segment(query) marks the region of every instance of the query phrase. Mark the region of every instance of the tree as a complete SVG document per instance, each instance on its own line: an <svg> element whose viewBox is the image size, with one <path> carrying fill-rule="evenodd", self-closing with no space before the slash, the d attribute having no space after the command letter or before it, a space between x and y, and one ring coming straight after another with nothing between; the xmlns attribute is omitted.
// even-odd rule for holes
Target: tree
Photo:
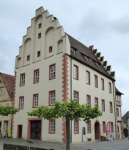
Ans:
<svg viewBox="0 0 129 150"><path fill-rule="evenodd" d="M8 106L0 105L0 115L4 116L8 116L9 114L13 115L11 114L15 114L20 111L18 110L20 109L14 108L12 107L14 106Z"/></svg>
<svg viewBox="0 0 129 150"><path fill-rule="evenodd" d="M38 107L34 111L34 108L31 112L27 112L28 114L28 116L36 116L40 118L45 117L43 118L49 120L53 118L66 117L66 134L67 138L66 145L66 150L70 150L70 120L76 119L81 120L79 119L83 118L83 121L87 123L91 120L89 119L93 119L98 117L101 116L101 112L98 110L98 106L94 107L95 108L90 108L90 106L85 105L87 104L81 105L79 104L73 100L69 100L69 102L59 102L55 101L53 106L43 106L43 105Z"/></svg>

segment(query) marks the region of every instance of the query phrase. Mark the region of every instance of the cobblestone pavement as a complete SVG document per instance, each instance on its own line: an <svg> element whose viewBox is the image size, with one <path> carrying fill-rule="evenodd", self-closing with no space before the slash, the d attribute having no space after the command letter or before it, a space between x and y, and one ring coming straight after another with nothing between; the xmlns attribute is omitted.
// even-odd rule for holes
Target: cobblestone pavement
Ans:
<svg viewBox="0 0 129 150"><path fill-rule="evenodd" d="M123 139L125 140L120 140L106 141L100 142L102 141L95 141L79 143L75 143L71 144L71 150L86 150L90 149L95 150L129 150L129 139ZM45 142L37 140L30 140L34 142L34 144L31 144L31 147L35 147L42 148L58 150L64 150L66 149L65 144L61 143L51 142ZM3 146L4 143L9 144L20 145L29 146L29 145L26 141L22 139L0 138L0 147Z"/></svg>

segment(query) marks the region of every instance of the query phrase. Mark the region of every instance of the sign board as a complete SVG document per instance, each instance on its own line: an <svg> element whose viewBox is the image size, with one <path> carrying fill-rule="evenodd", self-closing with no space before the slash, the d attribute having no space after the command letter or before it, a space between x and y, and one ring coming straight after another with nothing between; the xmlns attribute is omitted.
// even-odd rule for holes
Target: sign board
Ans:
<svg viewBox="0 0 129 150"><path fill-rule="evenodd" d="M106 135L109 135L110 133L110 123L112 122L108 122L107 125L106 131Z"/></svg>
<svg viewBox="0 0 129 150"><path fill-rule="evenodd" d="M113 134L109 134L108 139L109 140L113 140Z"/></svg>

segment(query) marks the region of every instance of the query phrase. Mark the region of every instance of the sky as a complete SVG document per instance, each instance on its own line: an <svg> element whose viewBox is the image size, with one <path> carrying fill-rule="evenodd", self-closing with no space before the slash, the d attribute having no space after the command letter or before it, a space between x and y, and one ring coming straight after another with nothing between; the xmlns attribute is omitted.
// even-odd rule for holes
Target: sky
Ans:
<svg viewBox="0 0 129 150"><path fill-rule="evenodd" d="M60 23L63 27L65 32L69 34L87 46L94 45L94 48L99 52L101 52L101 56L104 56L104 60L109 62L107 64L112 66L112 71L115 71L116 77L116 87L124 94L122 97L122 116L129 110L129 67L128 69L129 61L129 10L128 8L129 4L129 0L120 1L122 0L64 0L66 1L60 0L13 0L0 0L0 72L9 74L14 75L15 58L19 53L19 48L22 44L22 38L26 33L27 29L31 24L31 20L35 15L35 10L43 5L44 10L48 10L49 14L53 14L58 19Z"/></svg>

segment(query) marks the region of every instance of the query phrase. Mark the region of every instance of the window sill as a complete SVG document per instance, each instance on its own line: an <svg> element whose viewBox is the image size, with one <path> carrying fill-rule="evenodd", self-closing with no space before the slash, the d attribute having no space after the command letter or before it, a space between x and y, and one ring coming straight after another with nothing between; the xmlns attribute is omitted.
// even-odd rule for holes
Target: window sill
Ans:
<svg viewBox="0 0 129 150"><path fill-rule="evenodd" d="M55 132L49 132L49 134L55 134Z"/></svg>

